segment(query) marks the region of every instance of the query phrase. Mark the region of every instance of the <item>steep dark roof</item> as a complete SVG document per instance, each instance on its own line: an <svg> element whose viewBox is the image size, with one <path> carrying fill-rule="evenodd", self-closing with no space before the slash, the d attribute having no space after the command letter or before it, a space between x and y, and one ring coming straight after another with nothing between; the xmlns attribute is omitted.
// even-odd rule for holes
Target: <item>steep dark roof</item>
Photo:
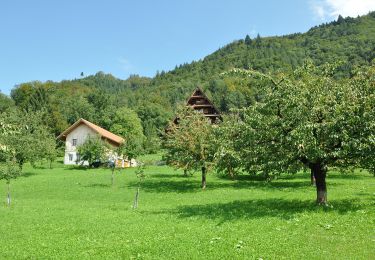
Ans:
<svg viewBox="0 0 375 260"><path fill-rule="evenodd" d="M210 100L198 86L194 91L190 97L187 102L187 106L191 106L194 110L202 112L205 116L210 118L213 122L217 119L223 120L220 114L220 113Z"/></svg>

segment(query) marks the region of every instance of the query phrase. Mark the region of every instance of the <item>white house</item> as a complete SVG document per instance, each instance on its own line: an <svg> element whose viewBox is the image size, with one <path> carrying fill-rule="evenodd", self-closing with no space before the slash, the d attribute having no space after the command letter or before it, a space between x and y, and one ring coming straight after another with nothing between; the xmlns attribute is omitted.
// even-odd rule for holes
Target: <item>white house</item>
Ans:
<svg viewBox="0 0 375 260"><path fill-rule="evenodd" d="M64 164L69 165L81 164L82 162L78 153L77 152L77 147L85 142L88 137L93 136L99 136L109 144L115 148L120 146L124 142L123 138L112 133L86 120L81 118L59 135L58 138L65 141L65 149ZM116 158L116 165L119 167L127 167L137 165L133 159L130 163L122 158Z"/></svg>

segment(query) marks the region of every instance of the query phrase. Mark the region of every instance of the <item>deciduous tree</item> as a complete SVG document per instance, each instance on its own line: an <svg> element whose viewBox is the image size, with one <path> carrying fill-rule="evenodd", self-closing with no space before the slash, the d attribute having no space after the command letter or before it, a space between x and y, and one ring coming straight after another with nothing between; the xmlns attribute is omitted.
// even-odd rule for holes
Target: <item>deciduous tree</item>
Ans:
<svg viewBox="0 0 375 260"><path fill-rule="evenodd" d="M108 149L105 143L100 137L101 136L93 136L95 137L90 137L85 140L85 142L77 147L77 150L80 156L80 160L83 161L87 161L90 167L94 165L94 163L98 163L102 162L106 160L106 154L108 151Z"/></svg>
<svg viewBox="0 0 375 260"><path fill-rule="evenodd" d="M165 143L166 153L165 157L168 164L177 168L181 168L185 170L201 170L202 175L202 179L201 183L202 189L206 189L206 178L207 170L212 166L214 158L213 133L213 126L208 119L201 114L188 107L184 107L179 109L177 113L178 123L171 123L165 135Z"/></svg>
<svg viewBox="0 0 375 260"><path fill-rule="evenodd" d="M21 170L18 166L15 158L11 158L13 159L8 159L5 164L6 165L0 165L0 180L3 179L6 181L7 187L7 203L9 207L11 204L11 194L10 189L11 179L15 179L19 176L21 175Z"/></svg>
<svg viewBox="0 0 375 260"><path fill-rule="evenodd" d="M236 140L240 137L238 129L240 126L241 122L239 117L235 115L224 117L223 123L221 123L219 127L214 127L214 137L213 142L215 153L214 159L215 165L216 170L220 173L224 173L229 175L233 180L237 174L238 175L241 169L242 165L242 161L241 154L239 150L244 147L238 147L240 143Z"/></svg>
<svg viewBox="0 0 375 260"><path fill-rule="evenodd" d="M54 153L55 145L55 137L50 133L50 129L44 124L45 111L40 111L34 112L30 111L26 113L15 109L3 114L2 114L4 123L16 130L10 134L3 136L2 143L11 151L19 166L22 169L24 163L28 161L34 166L37 161L41 161L43 159L53 159L53 156L50 156Z"/></svg>
<svg viewBox="0 0 375 260"><path fill-rule="evenodd" d="M274 77L253 71L236 70L231 72L254 78L254 77L267 84L262 84L262 99L253 106L244 109L244 119L239 131L240 137L238 141L242 147L241 151L244 168L250 172L258 173L262 172L267 174L294 173L305 168L310 169L316 179L317 202L323 204L327 203L326 175L329 167L337 167L360 166L363 156L359 149L361 145L366 148L367 141L373 134L370 128L365 126L373 123L366 122L370 118L365 115L374 115L374 102L364 98L370 94L374 96L374 88L367 83L358 83L355 79L338 81L333 77L336 66L328 65L318 68L307 62L305 65L290 75L279 75Z"/></svg>
<svg viewBox="0 0 375 260"><path fill-rule="evenodd" d="M21 170L17 164L15 157L14 151L7 143L8 137L17 134L19 131L16 126L7 123L4 117L4 114L0 114L0 180L5 179L7 186L7 203L9 207L11 203L10 186L11 179L15 179L21 174Z"/></svg>
<svg viewBox="0 0 375 260"><path fill-rule="evenodd" d="M138 157L143 151L143 143L145 138L143 132L141 121L138 116L137 113L130 109L126 108L121 108L116 111L112 126L110 131L121 136L126 140L119 150L119 153L125 155L130 159Z"/></svg>

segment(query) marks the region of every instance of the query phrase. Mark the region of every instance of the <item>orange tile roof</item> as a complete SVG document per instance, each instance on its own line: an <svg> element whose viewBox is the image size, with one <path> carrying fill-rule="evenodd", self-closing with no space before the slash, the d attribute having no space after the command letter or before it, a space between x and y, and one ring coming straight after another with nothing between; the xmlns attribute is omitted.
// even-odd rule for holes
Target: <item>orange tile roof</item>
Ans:
<svg viewBox="0 0 375 260"><path fill-rule="evenodd" d="M68 128L60 134L57 138L60 139L65 140L67 135L71 132L77 127L82 124L84 124L93 130L97 133L103 138L107 139L119 145L123 143L124 139L123 138L108 131L82 118L81 118Z"/></svg>

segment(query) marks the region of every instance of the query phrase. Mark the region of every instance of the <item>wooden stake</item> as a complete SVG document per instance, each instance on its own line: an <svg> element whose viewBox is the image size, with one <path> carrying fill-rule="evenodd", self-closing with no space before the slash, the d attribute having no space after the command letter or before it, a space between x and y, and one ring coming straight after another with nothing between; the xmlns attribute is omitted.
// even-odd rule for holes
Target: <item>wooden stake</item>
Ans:
<svg viewBox="0 0 375 260"><path fill-rule="evenodd" d="M137 189L137 191L135 197L135 199L133 205L133 209L136 209L138 206L139 190L139 186Z"/></svg>
<svg viewBox="0 0 375 260"><path fill-rule="evenodd" d="M7 195L7 203L9 207L11 203L10 188L10 183L9 181L7 187L8 188L7 192L8 190Z"/></svg>

